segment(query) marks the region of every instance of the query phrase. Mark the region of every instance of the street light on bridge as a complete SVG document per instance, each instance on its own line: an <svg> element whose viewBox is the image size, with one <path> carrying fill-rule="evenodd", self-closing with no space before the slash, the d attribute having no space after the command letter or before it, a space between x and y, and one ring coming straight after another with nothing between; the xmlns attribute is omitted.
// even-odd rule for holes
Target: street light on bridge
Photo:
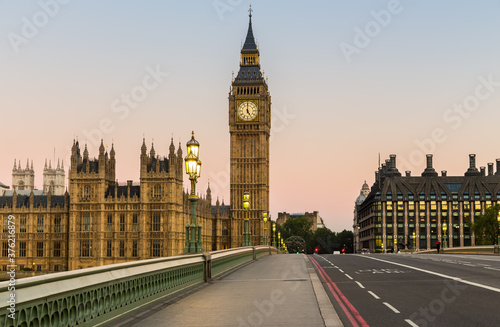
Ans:
<svg viewBox="0 0 500 327"><path fill-rule="evenodd" d="M195 190L196 184L201 172L201 162L198 157L199 153L199 142L194 139L194 130L192 133L192 137L187 143L187 155L185 158L186 168L186 172L189 176L191 183L191 193L188 198L191 204L191 219L190 224L186 224L185 229L186 227L185 253L190 253L203 252L201 238L201 224L197 224L196 217L196 203L198 199Z"/></svg>
<svg viewBox="0 0 500 327"><path fill-rule="evenodd" d="M272 245L274 247L276 247L276 237L275 233L276 229L276 225L273 221L273 225L272 230L273 230Z"/></svg>
<svg viewBox="0 0 500 327"><path fill-rule="evenodd" d="M263 213L264 230L264 232L263 245L266 246L268 245L267 234L267 213L265 210Z"/></svg>
<svg viewBox="0 0 500 327"><path fill-rule="evenodd" d="M243 198L243 207L246 212L246 215L244 219L244 229L243 242L242 246L251 246L250 234L249 229L249 205L250 207L249 199L250 195L248 191L244 191Z"/></svg>

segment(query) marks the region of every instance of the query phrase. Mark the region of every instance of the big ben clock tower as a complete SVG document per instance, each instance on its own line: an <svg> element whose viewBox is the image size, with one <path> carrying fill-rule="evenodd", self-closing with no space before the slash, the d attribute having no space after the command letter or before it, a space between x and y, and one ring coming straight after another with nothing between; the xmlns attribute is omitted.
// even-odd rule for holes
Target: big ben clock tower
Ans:
<svg viewBox="0 0 500 327"><path fill-rule="evenodd" d="M260 69L260 61L259 52L253 35L252 24L252 11L250 7L249 26L245 42L241 50L239 72L232 82L232 86L229 95L230 164L230 201L233 224L231 237L232 241L232 247L238 247L243 245L244 220L248 213L249 223L249 231L251 235L251 245L262 245L263 228L262 213L269 210L269 143L271 123L271 98L267 84ZM243 209L243 195L245 191L249 191L249 199L250 203L248 212Z"/></svg>

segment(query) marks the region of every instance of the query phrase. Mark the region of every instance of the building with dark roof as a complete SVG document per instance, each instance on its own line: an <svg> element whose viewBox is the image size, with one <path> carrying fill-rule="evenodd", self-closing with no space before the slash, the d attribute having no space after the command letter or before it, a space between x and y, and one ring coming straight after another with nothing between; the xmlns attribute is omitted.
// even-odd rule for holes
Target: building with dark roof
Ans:
<svg viewBox="0 0 500 327"><path fill-rule="evenodd" d="M447 243L448 247L475 246L475 239L467 223L473 222L476 217L484 213L486 208L500 201L500 158L496 162L496 171L493 170L493 162L486 167L477 168L475 154L469 155L469 166L463 176L448 176L446 171L442 171L440 176L435 170L432 161L432 155L428 154L426 167L420 176L413 176L407 171L404 176L396 169L396 155L391 155L375 174L375 181L367 197L357 208L355 227L359 226L360 247L376 251L384 251L398 248L424 250L435 248L436 242ZM446 224L446 234L443 228Z"/></svg>

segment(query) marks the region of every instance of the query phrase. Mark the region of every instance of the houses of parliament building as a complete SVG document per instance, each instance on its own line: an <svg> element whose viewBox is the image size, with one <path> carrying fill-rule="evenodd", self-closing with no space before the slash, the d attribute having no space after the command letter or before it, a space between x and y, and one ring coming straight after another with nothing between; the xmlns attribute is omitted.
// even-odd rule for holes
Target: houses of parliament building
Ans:
<svg viewBox="0 0 500 327"><path fill-rule="evenodd" d="M115 177L117 164L114 146L107 153L102 141L97 153L90 155L86 145L73 140L68 171L68 184L66 189L64 164L45 165L43 190L34 190L34 172L32 163L23 169L19 163L14 163L12 189L0 183L0 217L3 223L3 229L0 238L2 245L0 264L5 271L9 263L9 216L15 216L15 261L18 270L53 271L63 271L182 254L184 250L186 235L185 227L190 218L189 194L183 188L184 159L180 143L177 149L172 141L166 154L158 155L152 144L149 150L144 141L138 152L140 163L140 182L118 183ZM262 244L264 227L261 213L269 211L269 141L271 125L271 99L267 84L260 70L260 54L254 38L251 11L246 41L241 49L239 74L232 81L229 98L230 166L230 205L213 202L210 186L197 202L196 214L198 223L202 224L202 243L204 251L212 251L242 246L244 219L248 217L252 245ZM245 190L250 193L250 207L248 211L244 210L242 201Z"/></svg>

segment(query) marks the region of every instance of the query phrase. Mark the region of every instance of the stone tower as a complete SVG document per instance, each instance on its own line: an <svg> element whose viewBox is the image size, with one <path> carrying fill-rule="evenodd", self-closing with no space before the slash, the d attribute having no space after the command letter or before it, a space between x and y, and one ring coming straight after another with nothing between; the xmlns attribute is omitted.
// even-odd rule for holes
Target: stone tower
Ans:
<svg viewBox="0 0 500 327"><path fill-rule="evenodd" d="M69 177L69 193L71 196L71 205L72 209L69 214L69 226L68 265L69 269L77 269L84 266L78 259L80 257L86 257L96 259L96 265L102 265L104 256L105 246L102 242L105 218L105 196L107 190L115 185L115 168L116 164L115 155L115 151L112 145L109 157L101 139L98 158L90 159L86 144L82 157L80 153L79 141L74 142L72 148L70 168L68 173Z"/></svg>
<svg viewBox="0 0 500 327"><path fill-rule="evenodd" d="M57 167L52 168L50 159L48 165L46 159L43 174L43 194L51 193L53 195L64 195L65 189L65 178L64 163L58 160Z"/></svg>
<svg viewBox="0 0 500 327"><path fill-rule="evenodd" d="M262 212L269 211L269 143L271 123L271 98L266 81L261 71L259 50L254 39L252 27L252 12L250 8L248 32L240 56L240 68L237 76L233 79L229 96L230 162L230 200L232 221L232 247L242 246L243 220L246 214L242 204L244 191L248 191L250 196L249 219L249 230L252 236L251 241L252 245L261 244L263 231Z"/></svg>
<svg viewBox="0 0 500 327"><path fill-rule="evenodd" d="M33 161L31 161L31 166L29 166L29 160L27 160L26 166L25 170L21 168L21 162L19 161L16 168L16 159L14 165L12 172L12 186L13 190L17 191L22 190L34 190L34 178Z"/></svg>

